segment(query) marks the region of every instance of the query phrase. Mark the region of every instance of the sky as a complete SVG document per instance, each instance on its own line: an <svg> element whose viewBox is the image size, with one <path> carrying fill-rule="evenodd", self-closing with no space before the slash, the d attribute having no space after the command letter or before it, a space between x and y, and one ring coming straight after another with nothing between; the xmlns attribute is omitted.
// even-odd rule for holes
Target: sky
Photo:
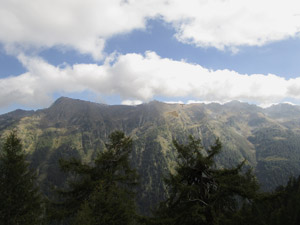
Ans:
<svg viewBox="0 0 300 225"><path fill-rule="evenodd" d="M300 105L300 1L293 0L133 0L0 0L0 114L17 109L36 109L48 107L58 98L62 96L108 104L117 104L134 105L156 100L167 102L193 103L198 102L216 102L223 103L233 100L237 100L265 107L274 104L285 102Z"/></svg>

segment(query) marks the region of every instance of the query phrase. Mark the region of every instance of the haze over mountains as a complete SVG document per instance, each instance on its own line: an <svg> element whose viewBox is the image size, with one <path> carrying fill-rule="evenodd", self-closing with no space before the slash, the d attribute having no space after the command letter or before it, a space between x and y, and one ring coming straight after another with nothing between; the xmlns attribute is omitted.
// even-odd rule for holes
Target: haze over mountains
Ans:
<svg viewBox="0 0 300 225"><path fill-rule="evenodd" d="M88 164L98 151L103 150L109 134L116 129L121 130L134 139L134 147L131 159L133 166L137 168L141 184L138 191L138 203L141 209L146 212L153 208L159 200L163 198L163 175L174 167L175 154L172 144L173 138L183 143L190 134L202 139L204 147L210 146L218 136L223 144L223 151L217 159L219 167L232 167L246 158L248 166L252 166L263 190L273 190L277 185L285 184L290 176L296 176L300 174L300 107L287 104L280 104L264 109L257 106L235 101L222 105L216 103L208 104L193 104L185 105L164 103L155 101L137 106L105 105L62 97L57 100L52 106L46 109L35 111L28 111L18 110L0 116L0 132L3 137L10 130L16 128L26 150L29 153L33 168L37 168L44 192L49 193L51 185L59 186L63 184L66 177L58 170L58 158L79 157Z"/></svg>

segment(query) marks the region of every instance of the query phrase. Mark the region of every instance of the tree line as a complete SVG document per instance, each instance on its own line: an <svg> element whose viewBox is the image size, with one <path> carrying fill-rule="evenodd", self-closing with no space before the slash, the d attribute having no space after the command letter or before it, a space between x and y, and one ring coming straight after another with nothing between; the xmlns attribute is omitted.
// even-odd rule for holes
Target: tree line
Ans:
<svg viewBox="0 0 300 225"><path fill-rule="evenodd" d="M173 144L177 153L176 165L174 170L165 176L164 181L166 185L165 198L157 207L151 216L144 216L139 214L135 204L136 188L139 184L139 176L129 162L133 141L121 131L116 131L110 134L105 150L99 152L93 162L88 164L74 158L68 159L60 159L59 163L62 171L69 174L66 184L63 188L55 188L53 198L46 197L40 192L36 173L31 169L25 153L15 131L12 131L6 138L1 147L0 154L0 225L52 224L69 225L158 225L219 225L255 224L259 225L278 224L300 224L300 178L291 178L286 186L281 186L271 193L260 192L258 183L251 169L245 170L245 161L232 168L220 168L215 163L215 156L220 153L222 146L218 138L215 143L206 150L202 145L200 140L190 136L187 143L180 143L174 140Z"/></svg>

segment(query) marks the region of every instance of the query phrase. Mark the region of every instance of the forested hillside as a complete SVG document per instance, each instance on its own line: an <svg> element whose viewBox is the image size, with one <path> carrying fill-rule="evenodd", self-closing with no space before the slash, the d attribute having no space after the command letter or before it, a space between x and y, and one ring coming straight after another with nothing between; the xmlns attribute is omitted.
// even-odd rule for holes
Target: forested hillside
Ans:
<svg viewBox="0 0 300 225"><path fill-rule="evenodd" d="M142 212L149 213L164 196L165 185L162 178L170 171L174 171L175 161L177 154L172 143L174 139L181 143L185 143L189 134L201 139L204 147L211 146L218 137L223 145L222 151L216 158L217 166L229 168L235 166L246 159L245 168L253 168L263 190L271 190L280 185L285 184L292 175L296 176L300 174L300 107L282 104L265 109L252 105L235 101L222 105L214 103L210 104L194 104L186 105L161 103L156 101L136 106L112 106L60 97L50 108L36 111L25 111L19 110L0 116L0 131L3 138L11 129L16 129L31 162L31 166L38 170L38 178L42 185L43 193L51 194L51 188L63 186L67 175L60 171L58 164L59 158L80 158L83 162L88 163L95 159L97 153L103 151L109 135L117 129L132 137L133 141L132 153L130 157L131 165L138 171L140 184L137 191L138 206Z"/></svg>

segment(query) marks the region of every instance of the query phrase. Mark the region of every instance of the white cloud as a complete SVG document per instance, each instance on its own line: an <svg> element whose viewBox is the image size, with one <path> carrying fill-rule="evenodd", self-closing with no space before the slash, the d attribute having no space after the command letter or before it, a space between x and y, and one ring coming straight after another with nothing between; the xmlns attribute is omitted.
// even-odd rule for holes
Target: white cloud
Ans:
<svg viewBox="0 0 300 225"><path fill-rule="evenodd" d="M203 101L199 100L201 101L197 100L188 100L187 104L209 104L213 103L224 104L228 102L228 101L223 102L217 101Z"/></svg>
<svg viewBox="0 0 300 225"><path fill-rule="evenodd" d="M249 1L237 0L190 0L184 1L178 0L98 0L12 0L10 1L0 1L0 42L4 44L7 50L21 52L29 48L46 48L57 46L72 48L84 54L90 54L96 59L101 59L106 40L115 35L131 32L135 29L144 29L148 18L159 18L171 24L177 31L176 37L180 41L203 47L211 46L220 49L228 48L235 52L242 45L258 46L273 41L296 37L300 30L300 9L298 0L253 0Z"/></svg>
<svg viewBox="0 0 300 225"><path fill-rule="evenodd" d="M286 104L294 106L298 104L295 104L291 102L282 101L284 102L276 103L270 103L257 105L262 108L268 108L272 106L282 104Z"/></svg>
<svg viewBox="0 0 300 225"><path fill-rule="evenodd" d="M152 16L152 12L148 10L155 1L151 1L151 5L144 0L141 1L142 5L134 3L127 3L123 0L75 0L15 0L11 1L0 1L0 42L4 43L8 50L16 50L16 45L18 51L34 47L38 48L42 47L46 48L56 46L64 46L73 48L84 54L90 54L96 59L100 59L103 57L102 52L105 42L108 38L114 35L132 31L134 29L142 29L145 25L145 17Z"/></svg>
<svg viewBox="0 0 300 225"><path fill-rule="evenodd" d="M138 105L142 104L143 102L139 100L125 100L120 103L123 105L127 105L131 106Z"/></svg>
<svg viewBox="0 0 300 225"><path fill-rule="evenodd" d="M170 0L169 7L162 13L165 20L173 24L177 29L177 38L183 42L192 43L198 46L211 46L220 49L229 48L236 52L238 46L244 45L259 46L271 42L297 36L300 30L300 5L298 0L253 0L249 1L233 0L192 0L186 1L174 0Z"/></svg>
<svg viewBox="0 0 300 225"><path fill-rule="evenodd" d="M269 104L283 101L288 98L293 99L300 99L300 78L286 80L286 79L272 74L266 75L257 74L247 75L228 70L211 70L204 68L200 65L192 64L182 61L176 61L166 58L162 58L153 52L146 52L145 55L136 54L116 55L114 60L108 61L103 65L91 64L79 64L62 68L56 67L38 58L32 58L22 55L18 57L29 72L17 76L0 79L0 107L8 106L11 103L29 106L38 106L43 107L48 105L52 101L51 96L55 93L70 93L88 91L100 95L119 95L124 100L123 104L137 104L151 100L156 96L160 96L168 98L187 98L210 102L224 102L232 100L255 102L259 104ZM130 101L127 99L134 99Z"/></svg>
<svg viewBox="0 0 300 225"><path fill-rule="evenodd" d="M166 101L163 103L170 104L184 104L184 102L182 101Z"/></svg>

